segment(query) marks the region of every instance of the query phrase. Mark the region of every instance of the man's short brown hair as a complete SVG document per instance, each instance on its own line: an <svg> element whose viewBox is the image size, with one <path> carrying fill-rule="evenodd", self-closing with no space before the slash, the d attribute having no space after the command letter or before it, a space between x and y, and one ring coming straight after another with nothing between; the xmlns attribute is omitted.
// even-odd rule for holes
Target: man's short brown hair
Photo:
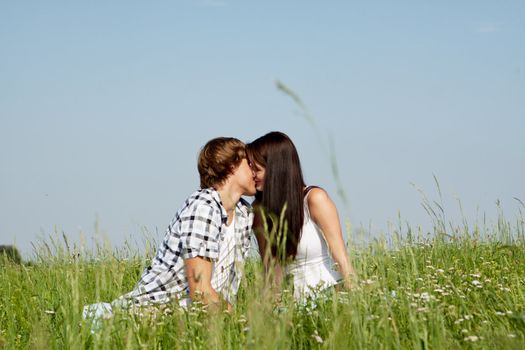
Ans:
<svg viewBox="0 0 525 350"><path fill-rule="evenodd" d="M200 176L200 184L201 188L207 188L221 185L233 172L240 164L242 160L246 158L245 148L245 144L241 141L235 138L227 137L219 137L208 141L204 147L200 151L198 159L198 169Z"/></svg>

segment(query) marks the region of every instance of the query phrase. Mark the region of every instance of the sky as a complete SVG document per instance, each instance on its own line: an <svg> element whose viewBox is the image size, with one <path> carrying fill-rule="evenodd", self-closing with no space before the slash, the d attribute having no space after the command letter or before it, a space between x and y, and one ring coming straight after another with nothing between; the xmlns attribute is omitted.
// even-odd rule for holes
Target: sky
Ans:
<svg viewBox="0 0 525 350"><path fill-rule="evenodd" d="M137 1L5 1L0 2L0 244L16 244L26 258L32 256L32 243L64 234L75 244L102 240L117 248L132 240L139 245L150 237L158 241L185 198L198 188L197 154L206 141L217 136L233 136L247 142L275 129L289 134L299 150L306 182L324 187L336 203L349 238L363 227L368 238L391 234L399 224L430 230L432 221L422 206L422 194L443 204L447 219L460 224L464 218L471 224L497 221L499 204L508 220L515 220L525 198L525 44L525 1L243 1L223 0ZM315 122L314 128L295 101L276 87L279 80L300 97ZM336 158L340 183L339 187L330 163ZM342 188L348 200L346 205L337 191Z"/></svg>

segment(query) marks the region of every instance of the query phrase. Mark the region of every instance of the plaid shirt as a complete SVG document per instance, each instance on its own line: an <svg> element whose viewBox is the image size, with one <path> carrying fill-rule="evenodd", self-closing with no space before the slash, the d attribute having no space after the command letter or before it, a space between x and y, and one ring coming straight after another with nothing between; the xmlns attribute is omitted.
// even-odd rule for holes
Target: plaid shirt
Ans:
<svg viewBox="0 0 525 350"><path fill-rule="evenodd" d="M137 305L144 305L174 301L178 301L181 306L186 306L190 303L189 290L184 260L198 256L208 258L214 262L217 262L226 230L227 214L217 191L212 188L197 190L188 198L169 225L164 239L151 265L145 269L135 289L121 298L130 300ZM236 245L235 262L226 268L222 267L220 271L213 271L214 278L220 283L214 283L222 286L226 290L215 290L231 302L232 294L236 294L242 274L241 263L247 257L250 247L250 235L253 218L250 206L242 197L235 207L235 236L240 237ZM232 283L223 283L228 280Z"/></svg>

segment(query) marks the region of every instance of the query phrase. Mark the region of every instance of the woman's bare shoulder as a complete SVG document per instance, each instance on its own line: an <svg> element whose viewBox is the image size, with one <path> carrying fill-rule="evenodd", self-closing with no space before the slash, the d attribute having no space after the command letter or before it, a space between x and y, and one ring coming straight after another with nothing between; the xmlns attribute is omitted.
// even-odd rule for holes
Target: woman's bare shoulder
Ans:
<svg viewBox="0 0 525 350"><path fill-rule="evenodd" d="M309 208L315 207L323 205L328 201L330 201L330 198L327 192L322 188L318 187L313 187L315 188L310 189L307 196L307 201Z"/></svg>

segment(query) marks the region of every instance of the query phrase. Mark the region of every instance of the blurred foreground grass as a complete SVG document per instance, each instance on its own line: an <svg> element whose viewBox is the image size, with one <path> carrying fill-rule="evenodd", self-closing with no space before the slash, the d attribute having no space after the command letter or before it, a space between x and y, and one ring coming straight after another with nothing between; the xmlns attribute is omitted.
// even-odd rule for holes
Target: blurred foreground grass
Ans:
<svg viewBox="0 0 525 350"><path fill-rule="evenodd" d="M495 226L481 233L479 228L435 226L435 232L425 238L415 237L409 226L402 232L394 232L389 244L384 240L376 240L360 248L350 244L348 248L360 280L354 290L330 295L315 305L293 303L290 291L285 290L280 301L275 301L261 276L261 266L256 259L249 262L234 314L209 314L199 309L184 311L174 307L144 310L141 315L119 312L112 318L104 321L102 330L94 335L90 333L90 326L81 316L83 305L103 301L109 302L133 288L151 257L100 248L95 255L83 253L64 242L53 244L53 250L45 242L39 250L37 262L21 265L5 262L0 271L0 348L120 348L245 349L309 349L313 348L352 349L453 349L461 348L525 349L525 254L524 221L521 215L512 224L501 218Z"/></svg>

